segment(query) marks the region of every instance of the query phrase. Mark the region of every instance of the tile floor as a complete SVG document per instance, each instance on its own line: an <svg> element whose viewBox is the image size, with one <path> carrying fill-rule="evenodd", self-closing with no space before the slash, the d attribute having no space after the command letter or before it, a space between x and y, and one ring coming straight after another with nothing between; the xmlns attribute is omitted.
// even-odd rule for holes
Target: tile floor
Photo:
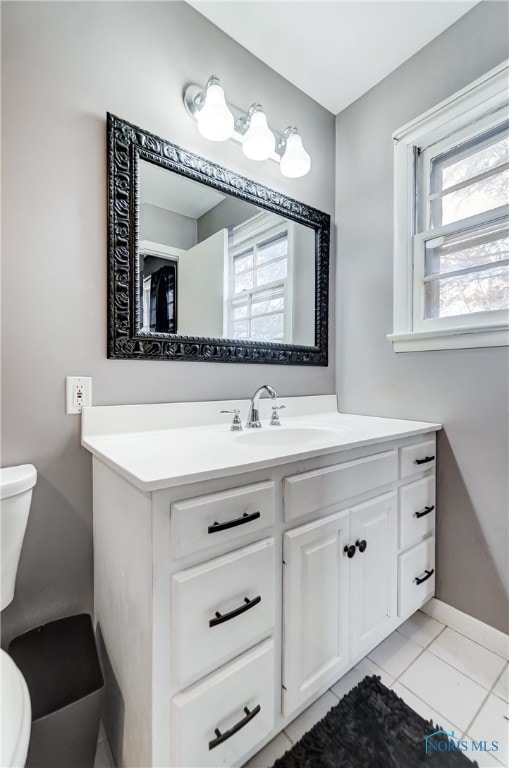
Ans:
<svg viewBox="0 0 509 768"><path fill-rule="evenodd" d="M296 742L366 675L378 674L385 685L393 690L421 716L439 723L449 732L455 731L455 738L490 742L496 738L500 744L498 753L465 753L478 761L480 768L509 768L508 740L509 720L508 688L509 670L507 661L434 619L418 612L371 652L368 656L342 678L247 763L245 768L271 768L273 762ZM105 735L101 729L95 765L95 768L113 768L114 765Z"/></svg>

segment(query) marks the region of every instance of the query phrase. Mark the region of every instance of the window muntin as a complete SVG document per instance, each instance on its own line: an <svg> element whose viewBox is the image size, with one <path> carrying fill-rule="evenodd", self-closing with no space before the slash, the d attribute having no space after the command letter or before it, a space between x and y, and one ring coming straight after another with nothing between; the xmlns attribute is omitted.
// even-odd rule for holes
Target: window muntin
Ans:
<svg viewBox="0 0 509 768"><path fill-rule="evenodd" d="M253 316L267 315L275 313L281 313L284 309L284 292L283 288L276 288L268 291L258 293L253 296L251 309Z"/></svg>
<svg viewBox="0 0 509 768"><path fill-rule="evenodd" d="M266 242L259 245L257 249L257 260L259 264L277 260L286 260L288 249L288 241L286 232Z"/></svg>
<svg viewBox="0 0 509 768"><path fill-rule="evenodd" d="M424 287L425 291L425 318L449 317L474 313L502 310L509 306L509 227L507 220L464 232L434 239L426 242Z"/></svg>
<svg viewBox="0 0 509 768"><path fill-rule="evenodd" d="M426 274L431 275L454 272L463 269L478 268L509 258L509 223L505 220L476 229L469 230L426 241Z"/></svg>
<svg viewBox="0 0 509 768"><path fill-rule="evenodd" d="M456 149L451 153L451 157L446 156L435 162L435 167L442 172L440 177L433 173L434 187L431 192L438 192L442 188L449 188L461 182L470 181L481 173L496 173L500 167L506 165L509 161L509 137L506 132L508 126L505 124L489 134L483 141L476 139L472 142L467 144L463 152Z"/></svg>
<svg viewBox="0 0 509 768"><path fill-rule="evenodd" d="M509 209L505 196L509 156L507 130L509 123L509 61L505 61L486 74L394 132L394 318L393 333L387 335L396 352L509 345L509 312L506 306L506 258ZM492 178L500 187L494 194ZM469 211L464 199L473 203Z"/></svg>
<svg viewBox="0 0 509 768"><path fill-rule="evenodd" d="M426 282L425 287L426 300L425 302L427 317L449 317L504 309L508 306L509 298L509 266L495 266L481 272L467 273L449 277L441 276L440 281Z"/></svg>
<svg viewBox="0 0 509 768"><path fill-rule="evenodd" d="M233 338L249 338L255 340L282 340L284 336L284 317L285 299L284 286L276 286L268 290L248 292L243 296L232 301L231 314L233 325Z"/></svg>
<svg viewBox="0 0 509 768"><path fill-rule="evenodd" d="M509 160L509 141L508 124L504 123L467 142L455 147L450 151L436 157L431 162L430 176L431 226L440 226L499 206L508 202Z"/></svg>
<svg viewBox="0 0 509 768"><path fill-rule="evenodd" d="M479 133L473 125L469 135L454 143L454 136L425 150L417 167L418 178L416 189L428 190L424 200L416 196L416 207L422 209L417 217L425 226L413 239L414 271L421 281L414 292L414 331L449 323L454 317L460 325L472 315L477 325L487 313L500 312L509 308L508 270L509 180L509 122L499 122Z"/></svg>
<svg viewBox="0 0 509 768"><path fill-rule="evenodd" d="M287 274L288 235L284 233L268 241L259 244L233 257L234 287L234 293L238 294L243 291L258 288L269 283L286 278Z"/></svg>
<svg viewBox="0 0 509 768"><path fill-rule="evenodd" d="M256 218L256 224L249 228L249 236L242 237L242 231L233 230L230 234L231 286L229 294L228 323L228 335L234 338L241 338L262 341L284 341L289 335L289 308L291 301L288 295L289 287L289 231L288 224L269 214L263 214Z"/></svg>

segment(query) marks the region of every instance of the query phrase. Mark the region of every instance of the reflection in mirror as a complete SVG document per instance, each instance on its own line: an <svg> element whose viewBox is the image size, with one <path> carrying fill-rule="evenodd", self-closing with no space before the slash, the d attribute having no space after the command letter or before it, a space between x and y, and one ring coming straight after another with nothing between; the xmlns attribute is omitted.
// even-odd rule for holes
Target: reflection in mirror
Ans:
<svg viewBox="0 0 509 768"><path fill-rule="evenodd" d="M115 359L326 366L328 362L328 304L330 215L195 154L108 113L108 358Z"/></svg>
<svg viewBox="0 0 509 768"><path fill-rule="evenodd" d="M168 334L283 343L309 346L315 345L315 229L302 224L152 163L139 160L139 330L144 334Z"/></svg>

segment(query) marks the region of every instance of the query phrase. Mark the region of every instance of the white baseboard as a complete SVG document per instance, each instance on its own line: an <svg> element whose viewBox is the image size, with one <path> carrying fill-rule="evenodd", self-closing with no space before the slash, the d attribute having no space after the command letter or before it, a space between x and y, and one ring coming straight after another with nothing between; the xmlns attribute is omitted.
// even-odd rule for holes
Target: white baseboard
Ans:
<svg viewBox="0 0 509 768"><path fill-rule="evenodd" d="M502 632L459 610L435 598L431 598L428 602L423 605L420 610L427 615L447 625L461 634L505 659L509 659L509 636Z"/></svg>

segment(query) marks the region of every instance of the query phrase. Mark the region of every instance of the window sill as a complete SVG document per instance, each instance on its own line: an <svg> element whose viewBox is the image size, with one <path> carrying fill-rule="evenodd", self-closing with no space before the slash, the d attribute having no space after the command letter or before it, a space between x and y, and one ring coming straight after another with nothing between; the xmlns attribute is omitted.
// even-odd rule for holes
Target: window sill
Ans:
<svg viewBox="0 0 509 768"><path fill-rule="evenodd" d="M505 324L480 327L463 327L454 329L422 331L388 334L387 338L393 345L394 352L401 352L476 348L500 346L509 346L509 326Z"/></svg>

